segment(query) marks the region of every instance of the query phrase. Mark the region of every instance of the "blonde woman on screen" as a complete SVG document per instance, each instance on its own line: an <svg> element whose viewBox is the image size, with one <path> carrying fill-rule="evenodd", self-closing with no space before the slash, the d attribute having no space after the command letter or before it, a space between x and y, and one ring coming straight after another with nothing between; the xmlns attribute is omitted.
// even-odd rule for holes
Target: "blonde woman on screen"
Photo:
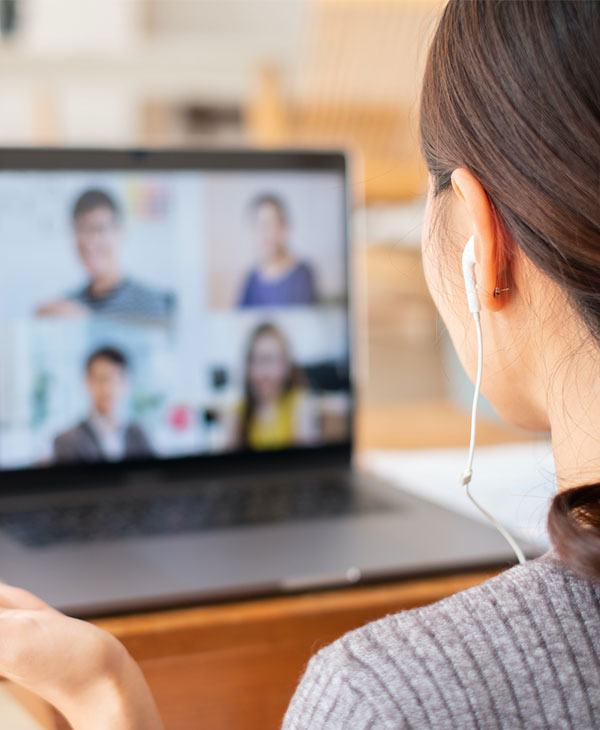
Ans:
<svg viewBox="0 0 600 730"><path fill-rule="evenodd" d="M263 323L252 332L247 349L244 372L244 397L237 410L233 445L254 450L273 449L307 445L315 442L318 436L317 416L314 402L303 385L302 371L293 363L288 342L279 328L271 323Z"/></svg>

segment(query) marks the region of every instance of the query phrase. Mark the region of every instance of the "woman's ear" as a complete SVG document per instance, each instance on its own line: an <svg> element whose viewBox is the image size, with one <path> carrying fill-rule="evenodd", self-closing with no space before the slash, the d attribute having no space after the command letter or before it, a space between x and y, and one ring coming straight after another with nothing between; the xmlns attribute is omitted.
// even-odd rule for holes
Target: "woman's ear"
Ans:
<svg viewBox="0 0 600 730"><path fill-rule="evenodd" d="M501 232L492 206L483 187L472 173L464 168L457 168L452 174L451 179L454 192L464 210L464 215L469 219L475 240L475 256L476 260L475 275L479 298L482 306L491 311L500 311L507 302L507 289L508 261L504 260L506 255Z"/></svg>

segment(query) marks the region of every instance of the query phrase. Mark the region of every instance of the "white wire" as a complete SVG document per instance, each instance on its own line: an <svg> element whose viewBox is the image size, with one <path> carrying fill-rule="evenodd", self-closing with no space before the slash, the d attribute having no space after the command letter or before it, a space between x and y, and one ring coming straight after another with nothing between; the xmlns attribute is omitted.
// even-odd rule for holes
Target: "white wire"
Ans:
<svg viewBox="0 0 600 730"><path fill-rule="evenodd" d="M513 537L502 524L497 521L489 512L478 503L472 495L469 486L472 476L472 468L476 438L477 409L481 385L483 360L483 339L479 312L472 312L475 322L477 338L478 362L471 416L470 440L467 464L460 478L460 484L465 487L466 493L469 499L484 517L493 525L509 544L521 565L527 561L523 552Z"/></svg>

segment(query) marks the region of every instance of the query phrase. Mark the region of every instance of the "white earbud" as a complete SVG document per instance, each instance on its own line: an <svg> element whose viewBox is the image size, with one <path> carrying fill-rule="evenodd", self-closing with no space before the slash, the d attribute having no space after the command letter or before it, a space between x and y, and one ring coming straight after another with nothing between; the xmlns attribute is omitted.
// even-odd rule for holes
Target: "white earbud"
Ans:
<svg viewBox="0 0 600 730"><path fill-rule="evenodd" d="M480 318L481 307L477 292L475 277L475 268L476 262L475 255L474 236L471 236L464 249L462 257L462 266L467 298L469 309L473 316L476 330L477 342L477 370L471 416L471 427L469 448L466 466L460 477L460 484L465 488L467 496L474 505L484 516L501 534L511 547L520 563L526 563L525 555L510 533L484 508L478 503L471 493L470 487L473 471L474 450L476 441L477 409L482 377L483 357L483 341Z"/></svg>
<svg viewBox="0 0 600 730"><path fill-rule="evenodd" d="M479 312L481 308L479 299L477 294L477 290L474 271L476 262L475 255L475 247L474 236L471 236L468 241L464 249L462 257L462 266L467 298L470 312L474 313Z"/></svg>

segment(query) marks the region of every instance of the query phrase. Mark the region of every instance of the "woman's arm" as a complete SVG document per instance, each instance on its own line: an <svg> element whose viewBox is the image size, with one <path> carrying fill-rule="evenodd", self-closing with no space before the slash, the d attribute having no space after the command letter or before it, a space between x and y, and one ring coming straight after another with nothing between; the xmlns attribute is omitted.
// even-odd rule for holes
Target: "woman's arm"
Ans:
<svg viewBox="0 0 600 730"><path fill-rule="evenodd" d="M162 730L162 724L149 689L138 666L117 639L89 623L66 617L26 591L0 584L0 674L45 699L64 715L75 730Z"/></svg>

